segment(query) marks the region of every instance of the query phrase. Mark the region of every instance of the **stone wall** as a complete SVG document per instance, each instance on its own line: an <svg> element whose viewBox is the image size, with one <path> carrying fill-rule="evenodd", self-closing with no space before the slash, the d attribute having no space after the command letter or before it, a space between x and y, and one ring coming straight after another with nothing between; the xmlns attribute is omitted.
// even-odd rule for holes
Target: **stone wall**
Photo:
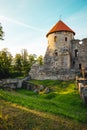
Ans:
<svg viewBox="0 0 87 130"><path fill-rule="evenodd" d="M72 61L72 65L75 69L79 69L80 65L81 67L85 67L86 69L87 65L87 38L86 38L82 40L82 44L79 44L80 40L72 40L71 45L71 51ZM75 50L77 50L77 56L75 56ZM73 62L74 60L74 64L73 66Z"/></svg>
<svg viewBox="0 0 87 130"><path fill-rule="evenodd" d="M4 89L8 89L8 90L12 89L21 88L22 87L22 83L25 81L29 80L30 78L30 76L20 79L17 78L13 79L4 79L0 80L0 88Z"/></svg>
<svg viewBox="0 0 87 130"><path fill-rule="evenodd" d="M74 70L72 69L60 69L52 68L54 69L50 68L50 65L49 68L45 68L45 65L41 66L37 65L33 65L29 74L30 75L32 79L43 80L49 79L56 80L70 80L75 79L76 74Z"/></svg>

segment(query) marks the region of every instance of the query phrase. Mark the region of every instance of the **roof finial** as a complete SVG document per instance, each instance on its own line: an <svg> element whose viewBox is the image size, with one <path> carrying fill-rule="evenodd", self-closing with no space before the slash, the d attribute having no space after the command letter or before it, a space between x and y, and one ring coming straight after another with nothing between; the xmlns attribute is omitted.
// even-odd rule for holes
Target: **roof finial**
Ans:
<svg viewBox="0 0 87 130"><path fill-rule="evenodd" d="M60 13L59 18L60 21L62 17L62 16Z"/></svg>

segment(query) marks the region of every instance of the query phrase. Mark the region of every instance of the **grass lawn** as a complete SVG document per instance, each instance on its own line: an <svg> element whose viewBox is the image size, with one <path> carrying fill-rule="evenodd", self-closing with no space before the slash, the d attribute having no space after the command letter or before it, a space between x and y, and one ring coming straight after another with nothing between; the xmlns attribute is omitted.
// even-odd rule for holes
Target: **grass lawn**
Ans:
<svg viewBox="0 0 87 130"><path fill-rule="evenodd" d="M61 81L55 80L57 81L49 80L40 81L36 80L32 80L29 82L32 82L36 84L41 84L45 86L50 88L51 92L48 94L36 94L31 91L26 90L22 89L19 89L15 91L5 91L1 89L0 90L1 110L1 119L0 117L2 124L4 124L8 129L8 127L10 128L8 130L13 127L13 130L18 129L23 130L29 129L30 130L74 130L86 130L87 128L87 108L84 104L80 98L78 91L76 89L75 82L73 81ZM16 128L16 125L14 125L14 122L18 124L18 121L20 126L21 127ZM7 122L12 122L11 126L9 126ZM13 113L17 113L18 111L18 115ZM29 121L29 125L28 127L28 123ZM22 123L25 125L20 124ZM3 106L7 105L6 106L6 107ZM23 117L24 115L24 119Z"/></svg>

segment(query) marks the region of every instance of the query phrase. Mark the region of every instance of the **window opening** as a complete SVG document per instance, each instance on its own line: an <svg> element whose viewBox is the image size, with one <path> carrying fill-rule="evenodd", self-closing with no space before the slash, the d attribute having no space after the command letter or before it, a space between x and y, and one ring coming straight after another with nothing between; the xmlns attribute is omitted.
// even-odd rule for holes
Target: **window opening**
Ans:
<svg viewBox="0 0 87 130"><path fill-rule="evenodd" d="M59 53L55 52L55 55L58 56L58 54Z"/></svg>
<svg viewBox="0 0 87 130"><path fill-rule="evenodd" d="M79 68L81 71L82 66L83 65L79 64Z"/></svg>
<svg viewBox="0 0 87 130"><path fill-rule="evenodd" d="M56 49L54 53L56 57L57 55L58 57L58 51Z"/></svg>
<svg viewBox="0 0 87 130"><path fill-rule="evenodd" d="M65 41L67 41L67 37L65 37Z"/></svg>
<svg viewBox="0 0 87 130"><path fill-rule="evenodd" d="M75 57L78 57L78 50L76 48L75 53Z"/></svg>
<svg viewBox="0 0 87 130"><path fill-rule="evenodd" d="M75 65L75 61L73 61L73 68Z"/></svg>
<svg viewBox="0 0 87 130"><path fill-rule="evenodd" d="M54 37L54 42L58 41L57 40L57 36Z"/></svg>

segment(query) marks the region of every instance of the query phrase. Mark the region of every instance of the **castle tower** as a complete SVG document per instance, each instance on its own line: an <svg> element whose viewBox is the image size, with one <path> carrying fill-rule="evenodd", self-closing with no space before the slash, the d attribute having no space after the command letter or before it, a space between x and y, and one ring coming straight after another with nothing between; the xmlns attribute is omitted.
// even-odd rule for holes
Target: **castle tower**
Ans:
<svg viewBox="0 0 87 130"><path fill-rule="evenodd" d="M37 63L33 65L29 73L32 79L41 79L39 80L48 79L59 79L63 80L74 79L75 77L75 70L70 68L72 67L73 51L72 42L74 39L75 32L71 29L63 22L60 19L53 28L48 32L46 36L48 40L48 45L45 56L44 57L44 64L41 66L37 64Z"/></svg>
<svg viewBox="0 0 87 130"><path fill-rule="evenodd" d="M29 73L32 79L40 79L38 80L51 79L55 80L57 79L64 80L68 80L75 79L76 75L76 73L80 72L82 69L83 67L86 71L87 69L87 38L85 38L81 40L82 44L81 45L79 38L78 40L74 39L75 32L70 28L63 22L60 19L53 28L48 32L46 36L48 40L48 45L45 56L44 57L44 63L43 65L39 65L38 63L33 64Z"/></svg>
<svg viewBox="0 0 87 130"><path fill-rule="evenodd" d="M54 27L48 32L46 36L48 40L48 45L44 59L45 68L47 69L48 67L48 70L50 66L50 69L54 69L55 67L55 70L60 69L69 69L71 66L71 59L70 50L71 40L74 39L75 32L71 29L63 22L61 21L62 20L58 21Z"/></svg>

